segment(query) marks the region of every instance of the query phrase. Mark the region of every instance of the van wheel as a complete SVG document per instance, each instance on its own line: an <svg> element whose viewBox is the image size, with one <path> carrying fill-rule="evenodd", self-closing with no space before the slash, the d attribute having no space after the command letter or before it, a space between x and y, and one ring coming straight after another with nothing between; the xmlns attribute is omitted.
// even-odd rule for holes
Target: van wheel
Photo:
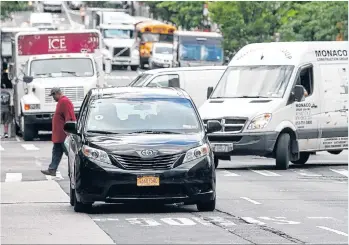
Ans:
<svg viewBox="0 0 349 245"><path fill-rule="evenodd" d="M197 203L197 207L198 211L203 212L211 212L215 210L216 202L216 196L214 199L206 202L203 202Z"/></svg>
<svg viewBox="0 0 349 245"><path fill-rule="evenodd" d="M301 165L305 164L308 160L310 156L310 153L308 152L302 152L301 151L299 160L295 161L292 161L292 163L299 165Z"/></svg>
<svg viewBox="0 0 349 245"><path fill-rule="evenodd" d="M217 168L219 164L219 159L216 157L214 157L214 160L215 168Z"/></svg>
<svg viewBox="0 0 349 245"><path fill-rule="evenodd" d="M280 135L278 140L277 143L275 155L276 161L276 165L277 169L281 169L284 170L288 169L289 165L290 153L290 135L286 133L284 133Z"/></svg>
<svg viewBox="0 0 349 245"><path fill-rule="evenodd" d="M23 116L22 116L20 120L21 120L21 126L22 136L25 142L26 141L33 141L37 133L33 125L27 125L25 124L25 120Z"/></svg>
<svg viewBox="0 0 349 245"><path fill-rule="evenodd" d="M330 154L337 155L341 153L342 151L343 150L338 150L336 151L328 151Z"/></svg>

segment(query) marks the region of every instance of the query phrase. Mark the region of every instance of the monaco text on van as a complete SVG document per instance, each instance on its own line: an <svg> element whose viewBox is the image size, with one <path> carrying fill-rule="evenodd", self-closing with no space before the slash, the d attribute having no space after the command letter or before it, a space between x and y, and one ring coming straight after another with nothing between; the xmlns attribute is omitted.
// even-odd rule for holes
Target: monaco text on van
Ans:
<svg viewBox="0 0 349 245"><path fill-rule="evenodd" d="M290 161L296 164L305 164L311 153L318 151L327 151L333 154L337 154L348 148L348 111L347 107L348 93L348 41L335 41L331 42L287 42L251 44L244 47L233 58L224 74L206 102L199 109L202 118L206 125L211 120L218 120L224 128L219 132L213 133L208 136L216 157L215 162L217 167L219 159L229 160L232 155L256 155L275 158L277 168L282 169L288 169Z"/></svg>

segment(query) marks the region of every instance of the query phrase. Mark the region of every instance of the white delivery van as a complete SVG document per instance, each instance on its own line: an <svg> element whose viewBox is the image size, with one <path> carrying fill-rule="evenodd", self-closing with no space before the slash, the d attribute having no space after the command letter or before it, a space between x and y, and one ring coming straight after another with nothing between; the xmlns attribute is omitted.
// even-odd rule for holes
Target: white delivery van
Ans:
<svg viewBox="0 0 349 245"><path fill-rule="evenodd" d="M216 85L227 67L228 66L203 66L199 67L192 67L172 68L168 68L149 70L139 75L129 86L140 87L178 87L183 89L190 95L197 107L201 105L206 101L207 97L207 91L208 87Z"/></svg>
<svg viewBox="0 0 349 245"><path fill-rule="evenodd" d="M277 167L281 169L288 169L290 161L296 164L305 164L311 153L319 151L327 151L333 154L338 154L343 150L348 148L348 111L347 107L348 95L348 42L334 41L332 42L285 42L250 44L244 47L237 53L229 64L226 71L208 99L199 110L200 114L206 125L215 120L220 122L222 128L220 132L209 134L209 138L215 155L217 166L219 159L229 160L232 155L255 155L275 158Z"/></svg>
<svg viewBox="0 0 349 245"><path fill-rule="evenodd" d="M167 68L172 67L173 53L173 45L174 44L157 42L152 45L152 48L150 52L149 63L149 69L162 68Z"/></svg>

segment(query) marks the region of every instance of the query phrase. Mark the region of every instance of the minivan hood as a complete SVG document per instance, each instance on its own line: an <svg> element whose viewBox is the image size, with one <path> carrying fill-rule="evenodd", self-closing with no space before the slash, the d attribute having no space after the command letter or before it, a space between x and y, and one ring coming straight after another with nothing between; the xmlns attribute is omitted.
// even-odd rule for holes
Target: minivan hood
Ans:
<svg viewBox="0 0 349 245"><path fill-rule="evenodd" d="M109 135L87 136L86 141L89 146L104 150L109 153L124 155L135 155L137 151L149 149L156 150L160 152L160 154L174 154L186 151L202 144L203 134L197 133L199 134L162 134L147 134L129 135L126 134L122 135Z"/></svg>
<svg viewBox="0 0 349 245"><path fill-rule="evenodd" d="M206 101L199 109L200 116L204 119L216 119L230 117L245 117L249 118L254 117L259 114L267 113L271 113L278 107L282 100L281 98L225 98L223 99L210 99Z"/></svg>

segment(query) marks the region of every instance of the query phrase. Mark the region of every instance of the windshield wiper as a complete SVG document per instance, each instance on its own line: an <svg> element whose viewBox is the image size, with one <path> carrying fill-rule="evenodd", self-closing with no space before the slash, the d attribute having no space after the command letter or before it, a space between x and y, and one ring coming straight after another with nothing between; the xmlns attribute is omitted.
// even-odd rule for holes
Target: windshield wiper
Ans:
<svg viewBox="0 0 349 245"><path fill-rule="evenodd" d="M67 73L75 76L79 76L75 73L77 72L71 71L61 70L61 73Z"/></svg>
<svg viewBox="0 0 349 245"><path fill-rule="evenodd" d="M234 97L237 98L270 98L266 96L236 96L238 97Z"/></svg>
<svg viewBox="0 0 349 245"><path fill-rule="evenodd" d="M148 130L145 130L141 131L135 131L128 134L142 134L140 133L149 134L179 134L181 133L170 131L159 131L155 130L157 131Z"/></svg>
<svg viewBox="0 0 349 245"><path fill-rule="evenodd" d="M87 130L88 133L92 133L103 134L117 134L119 133L109 131L99 130Z"/></svg>

